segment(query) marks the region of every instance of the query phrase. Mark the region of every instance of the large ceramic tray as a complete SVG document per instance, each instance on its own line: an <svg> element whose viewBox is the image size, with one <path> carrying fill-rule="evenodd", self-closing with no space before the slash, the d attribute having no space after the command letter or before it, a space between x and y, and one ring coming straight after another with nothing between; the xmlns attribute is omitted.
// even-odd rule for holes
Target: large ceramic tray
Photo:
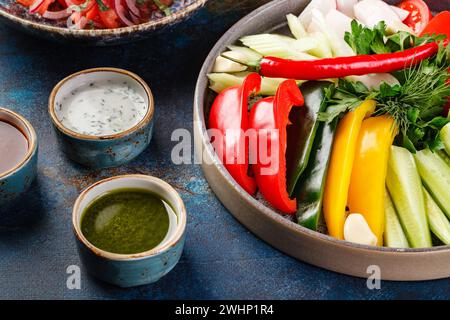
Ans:
<svg viewBox="0 0 450 320"><path fill-rule="evenodd" d="M300 260L334 271L360 277L368 277L368 267L374 265L380 268L382 280L424 280L450 277L450 246L442 246L425 249L396 249L359 245L335 239L327 235L309 230L287 219L248 194L237 184L221 163L213 150L206 133L205 118L214 96L209 89L206 74L210 72L215 58L230 44L234 43L243 35L279 30L285 27L285 16L289 13L299 14L309 1L305 0L275 0L249 14L236 24L218 41L207 58L200 73L196 89L194 105L194 129L197 152L203 154L202 168L212 189L220 200L233 215L252 232L276 248ZM449 9L449 1L440 1L431 2L433 10Z"/></svg>
<svg viewBox="0 0 450 320"><path fill-rule="evenodd" d="M140 40L147 37L156 30L180 21L188 17L194 12L203 6L207 0L174 0L172 7L173 14L165 17L156 17L148 22L133 26L114 29L90 30L72 30L65 27L63 23L42 18L37 15L29 14L27 9L16 3L16 0L0 0L0 20L16 29L21 30L39 37L57 41L75 44L102 45L109 45L130 42Z"/></svg>

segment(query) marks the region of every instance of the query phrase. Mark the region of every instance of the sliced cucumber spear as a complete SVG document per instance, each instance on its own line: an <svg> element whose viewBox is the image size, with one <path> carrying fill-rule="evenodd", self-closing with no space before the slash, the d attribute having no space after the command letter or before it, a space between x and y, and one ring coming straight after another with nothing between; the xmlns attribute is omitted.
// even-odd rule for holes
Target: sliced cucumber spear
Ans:
<svg viewBox="0 0 450 320"><path fill-rule="evenodd" d="M446 152L445 150L438 150L436 151L435 151L448 166L450 167L450 157Z"/></svg>
<svg viewBox="0 0 450 320"><path fill-rule="evenodd" d="M425 209L425 205L422 184L413 156L407 149L400 147L392 146L390 151L386 183L407 238L411 247L416 248L431 247L432 243Z"/></svg>
<svg viewBox="0 0 450 320"><path fill-rule="evenodd" d="M436 203L431 196L428 191L424 187L424 193L425 199L426 209L431 231L432 231L434 235L445 244L450 245L450 222Z"/></svg>
<svg viewBox="0 0 450 320"><path fill-rule="evenodd" d="M308 34L300 21L298 17L292 14L289 14L286 16L289 28L291 32L297 40L308 36Z"/></svg>
<svg viewBox="0 0 450 320"><path fill-rule="evenodd" d="M426 149L419 151L415 154L415 158L419 173L425 186L441 209L447 216L450 220L450 168L441 157L429 149Z"/></svg>
<svg viewBox="0 0 450 320"><path fill-rule="evenodd" d="M441 129L440 134L441 140L442 140L446 150L447 154L450 155L450 123L448 123ZM450 117L450 113L449 111L449 115Z"/></svg>
<svg viewBox="0 0 450 320"><path fill-rule="evenodd" d="M396 212L390 196L386 189L385 196L385 214L386 218L385 221L384 242L385 246L393 248L409 248L408 241L402 227L399 219Z"/></svg>

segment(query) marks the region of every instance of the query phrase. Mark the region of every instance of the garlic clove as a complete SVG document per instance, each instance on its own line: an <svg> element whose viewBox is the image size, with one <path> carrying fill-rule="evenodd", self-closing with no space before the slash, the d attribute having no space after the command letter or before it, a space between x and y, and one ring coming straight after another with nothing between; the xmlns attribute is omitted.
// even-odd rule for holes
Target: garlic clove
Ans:
<svg viewBox="0 0 450 320"><path fill-rule="evenodd" d="M377 238L370 228L368 224L363 215L357 213L353 213L347 216L344 226L344 240L360 244L369 245L377 245Z"/></svg>

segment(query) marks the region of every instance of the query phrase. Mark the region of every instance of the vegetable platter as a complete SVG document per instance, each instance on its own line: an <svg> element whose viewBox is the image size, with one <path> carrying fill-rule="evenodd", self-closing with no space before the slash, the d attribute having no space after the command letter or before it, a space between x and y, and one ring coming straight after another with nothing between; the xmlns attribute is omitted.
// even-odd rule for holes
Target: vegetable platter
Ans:
<svg viewBox="0 0 450 320"><path fill-rule="evenodd" d="M280 250L296 258L333 271L365 278L373 266L379 267L382 279L410 281L450 277L450 142L449 87L450 49L448 43L450 19L450 2L407 0L387 3L379 0L327 0L297 1L281 0L268 3L243 18L220 39L208 56L198 77L194 107L194 128L197 152L202 160L202 168L211 187L221 201L237 219L258 236Z"/></svg>
<svg viewBox="0 0 450 320"><path fill-rule="evenodd" d="M109 45L132 42L144 39L160 28L174 24L188 17L205 4L207 0L129 0L125 1L101 0L0 0L0 20L16 29L24 31L35 36L61 42L95 45Z"/></svg>

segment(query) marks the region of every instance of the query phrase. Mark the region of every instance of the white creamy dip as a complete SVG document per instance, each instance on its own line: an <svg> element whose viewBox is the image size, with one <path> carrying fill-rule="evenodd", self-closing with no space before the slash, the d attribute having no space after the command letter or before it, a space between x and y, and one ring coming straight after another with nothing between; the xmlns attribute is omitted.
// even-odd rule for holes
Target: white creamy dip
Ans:
<svg viewBox="0 0 450 320"><path fill-rule="evenodd" d="M57 116L62 125L68 129L81 134L95 136L102 136L111 135L123 132L137 125L145 116L148 111L148 104L142 95L142 91L137 88L139 84L120 79L115 80L99 80L85 83L73 90L66 92L68 93L56 101L55 110Z"/></svg>

